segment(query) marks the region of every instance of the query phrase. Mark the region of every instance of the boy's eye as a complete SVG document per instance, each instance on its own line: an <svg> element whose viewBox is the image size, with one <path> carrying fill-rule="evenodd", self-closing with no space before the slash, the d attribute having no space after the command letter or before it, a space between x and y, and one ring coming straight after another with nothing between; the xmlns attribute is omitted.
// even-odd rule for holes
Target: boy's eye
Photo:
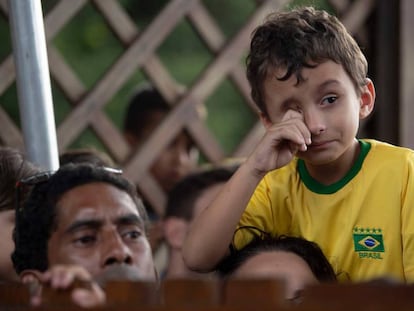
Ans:
<svg viewBox="0 0 414 311"><path fill-rule="evenodd" d="M337 97L335 96L327 96L329 97L325 97L322 102L324 104L328 105L334 103L337 99Z"/></svg>

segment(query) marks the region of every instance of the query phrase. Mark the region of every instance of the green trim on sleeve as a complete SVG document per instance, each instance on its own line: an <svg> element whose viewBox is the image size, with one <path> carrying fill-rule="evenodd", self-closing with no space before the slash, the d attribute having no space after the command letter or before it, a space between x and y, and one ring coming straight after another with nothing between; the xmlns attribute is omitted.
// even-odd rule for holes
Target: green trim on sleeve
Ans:
<svg viewBox="0 0 414 311"><path fill-rule="evenodd" d="M349 171L342 179L335 183L327 186L320 183L311 177L308 172L305 164L303 160L301 159L298 160L298 171L301 179L308 189L316 193L321 194L331 194L336 192L346 185L354 177L355 177L360 170L362 166L363 162L371 147L371 145L368 141L358 140L361 147L361 151L356 161L353 166Z"/></svg>

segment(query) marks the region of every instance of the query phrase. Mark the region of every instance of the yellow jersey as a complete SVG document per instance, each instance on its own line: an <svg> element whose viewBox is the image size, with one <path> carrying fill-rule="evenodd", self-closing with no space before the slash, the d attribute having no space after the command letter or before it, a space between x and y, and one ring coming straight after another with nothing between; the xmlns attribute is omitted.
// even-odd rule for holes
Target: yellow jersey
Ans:
<svg viewBox="0 0 414 311"><path fill-rule="evenodd" d="M274 235L288 235L299 236L318 243L335 270L339 280L362 281L385 277L410 282L414 281L414 151L374 140L359 140L361 151L359 157L351 169L343 179L334 184L327 186L320 184L309 175L303 161L296 158L284 167L268 173L257 187L240 221L234 237L233 243L236 248L241 248L251 239L252 228Z"/></svg>

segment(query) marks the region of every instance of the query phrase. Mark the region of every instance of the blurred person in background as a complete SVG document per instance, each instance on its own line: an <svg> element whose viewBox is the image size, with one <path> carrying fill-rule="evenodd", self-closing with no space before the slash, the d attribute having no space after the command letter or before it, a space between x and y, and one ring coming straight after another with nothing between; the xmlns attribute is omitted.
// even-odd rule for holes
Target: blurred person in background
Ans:
<svg viewBox="0 0 414 311"><path fill-rule="evenodd" d="M124 137L133 149L138 149L144 144L147 139L157 128L170 111L170 106L164 97L152 86L146 83L139 86L137 90L130 98L124 119L123 128ZM198 161L199 153L191 138L186 131L182 130L155 158L150 168L150 172L167 197L173 187L184 177L196 169ZM144 202L150 218L149 236L152 249L155 253L162 244L163 238L163 228L162 221L148 201ZM165 259L160 248L160 252L157 258L160 262Z"/></svg>
<svg viewBox="0 0 414 311"><path fill-rule="evenodd" d="M215 167L209 166L208 168L184 177L172 190L169 195L164 220L164 234L168 250L168 258L165 271L161 276L165 278L185 278L204 277L208 274L200 273L191 270L185 265L182 255L182 246L193 219L199 215L211 202L224 185L230 178L237 166L221 167Z"/></svg>
<svg viewBox="0 0 414 311"><path fill-rule="evenodd" d="M307 286L324 282L336 282L336 276L332 267L319 246L315 243L299 237L287 236L272 237L268 236L261 238L258 234L252 241L243 248L239 250L235 250L219 264L218 272L223 278L228 279L234 278L243 279L276 279L282 281L285 287L285 299L292 301L298 301L301 297L301 293ZM254 228L242 228L241 226L240 230L245 230L254 231Z"/></svg>
<svg viewBox="0 0 414 311"><path fill-rule="evenodd" d="M9 147L0 146L0 238L0 282L15 281L19 280L18 276L14 270L11 258L11 254L14 248L14 245L12 237L13 229L15 225L15 201L16 195L15 184L21 179L32 175L39 171L37 167L25 158L23 153L16 149ZM22 197L23 201L26 198ZM24 192L22 196L26 195Z"/></svg>

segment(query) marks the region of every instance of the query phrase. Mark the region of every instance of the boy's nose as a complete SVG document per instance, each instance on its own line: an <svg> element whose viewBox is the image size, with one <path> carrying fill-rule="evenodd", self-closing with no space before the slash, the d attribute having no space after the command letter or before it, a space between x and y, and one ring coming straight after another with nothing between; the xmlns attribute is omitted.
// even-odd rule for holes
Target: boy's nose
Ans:
<svg viewBox="0 0 414 311"><path fill-rule="evenodd" d="M306 111L304 114L304 121L312 135L318 135L325 131L326 127L325 123L322 116L317 111L311 110L310 111Z"/></svg>

